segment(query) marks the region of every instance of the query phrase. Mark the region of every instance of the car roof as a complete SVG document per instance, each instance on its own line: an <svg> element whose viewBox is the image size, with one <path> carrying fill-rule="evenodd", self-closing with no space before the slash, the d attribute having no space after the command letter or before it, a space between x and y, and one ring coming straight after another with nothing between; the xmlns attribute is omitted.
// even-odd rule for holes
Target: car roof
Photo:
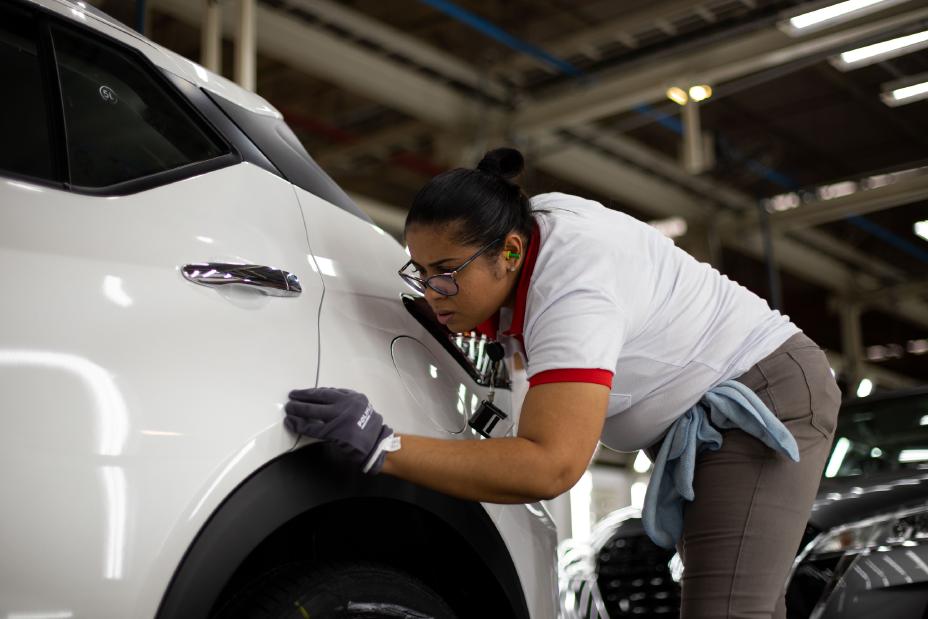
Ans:
<svg viewBox="0 0 928 619"><path fill-rule="evenodd" d="M159 45L123 24L116 19L80 0L26 0L31 4L39 6L67 20L95 30L137 50L143 54L154 64L160 68L224 98L254 113L282 119L281 113L262 97L241 87L233 82L170 50Z"/></svg>

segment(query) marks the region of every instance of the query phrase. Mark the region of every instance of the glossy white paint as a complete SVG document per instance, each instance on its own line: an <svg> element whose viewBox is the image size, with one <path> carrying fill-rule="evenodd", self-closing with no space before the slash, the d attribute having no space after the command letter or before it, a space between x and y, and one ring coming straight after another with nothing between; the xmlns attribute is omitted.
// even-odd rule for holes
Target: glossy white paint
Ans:
<svg viewBox="0 0 928 619"><path fill-rule="evenodd" d="M466 398L466 385L456 383L442 362L423 344L418 340L407 336L400 336L393 341L392 348L393 361L400 380L417 404L417 409L422 410L433 422L438 429L454 434L464 430L468 417Z"/></svg>
<svg viewBox="0 0 928 619"><path fill-rule="evenodd" d="M201 525L227 493L263 463L290 448L295 440L281 426L281 408L291 387L315 382L317 359L316 318L322 295L322 279L310 266L302 216L291 184L249 164L243 164L118 199L83 196L0 178L0 287L5 291L0 324L0 496L4 505L0 538L0 615L56 609L82 617L152 617L174 570ZM300 274L304 291L298 298L268 297L252 291L212 289L186 282L177 270L181 264L210 261L265 264Z"/></svg>
<svg viewBox="0 0 928 619"><path fill-rule="evenodd" d="M457 440L480 440L470 428L457 433L446 430L459 411L459 401L469 417L487 390L476 384L425 328L408 313L399 296L410 291L395 273L408 258L400 244L374 226L331 206L309 193L297 188L313 253L318 263L329 265L323 273L325 298L320 316L321 355L319 385L354 388L367 394L373 405L396 431ZM540 503L527 506L483 504L508 546L522 583L532 618L557 617L556 531L548 513ZM407 355L400 379L390 352L396 335L412 337L419 344L405 343ZM506 412L512 414L512 402L507 391L499 391L494 402ZM403 385L415 381L414 372L420 372L420 387L408 391ZM425 354L413 347L420 345L429 351Z"/></svg>

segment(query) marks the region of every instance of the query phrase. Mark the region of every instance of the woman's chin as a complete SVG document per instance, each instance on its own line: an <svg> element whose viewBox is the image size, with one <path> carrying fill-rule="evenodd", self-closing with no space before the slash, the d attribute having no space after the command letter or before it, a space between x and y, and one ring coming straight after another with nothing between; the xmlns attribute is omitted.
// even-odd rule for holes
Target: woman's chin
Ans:
<svg viewBox="0 0 928 619"><path fill-rule="evenodd" d="M463 333L468 333L475 330L477 328L473 325L469 325L462 321L460 321L456 316L445 325L451 332L460 334Z"/></svg>

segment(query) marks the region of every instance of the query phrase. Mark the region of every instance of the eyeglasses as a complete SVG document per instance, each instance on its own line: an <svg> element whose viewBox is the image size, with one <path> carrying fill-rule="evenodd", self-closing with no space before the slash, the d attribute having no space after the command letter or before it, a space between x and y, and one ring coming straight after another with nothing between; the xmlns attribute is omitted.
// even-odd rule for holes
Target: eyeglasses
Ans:
<svg viewBox="0 0 928 619"><path fill-rule="evenodd" d="M408 261L398 272L399 276L416 291L423 294L429 288L444 296L455 296L459 291L459 286L456 280L456 275L477 258L503 239L497 239L484 246L466 260L452 272L437 274L423 279L405 271L412 265L412 260Z"/></svg>

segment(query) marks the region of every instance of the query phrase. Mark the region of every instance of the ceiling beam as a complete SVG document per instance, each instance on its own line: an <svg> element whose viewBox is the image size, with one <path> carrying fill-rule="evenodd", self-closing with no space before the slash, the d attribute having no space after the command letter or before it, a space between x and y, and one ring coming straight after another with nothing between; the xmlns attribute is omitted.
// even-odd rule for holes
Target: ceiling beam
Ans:
<svg viewBox="0 0 928 619"><path fill-rule="evenodd" d="M598 74L589 86L575 87L563 94L525 105L513 118L513 127L518 133L531 133L585 123L664 99L666 90L669 86L702 83L716 85L760 71L817 55L826 55L840 51L843 47L885 32L889 32L928 17L928 8L923 7L900 12L862 24L856 22L800 38L792 38L772 27L684 54L661 58L660 62L640 62L636 68L618 67L608 75Z"/></svg>
<svg viewBox="0 0 928 619"><path fill-rule="evenodd" d="M860 368L861 374L872 379L878 386L896 389L903 389L924 385L922 381L906 376L871 363L862 363ZM825 350L826 357L830 365L837 374L841 374L844 368L845 362L843 355L833 351ZM852 393L846 393L843 397L848 398L855 396Z"/></svg>
<svg viewBox="0 0 928 619"><path fill-rule="evenodd" d="M261 53L353 92L425 121L446 127L464 127L477 120L485 112L483 104L467 97L431 77L343 39L323 28L284 12L259 4L255 9L257 28L258 46ZM186 0L150 0L151 7L196 27L203 22L203 3ZM223 30L228 36L234 32L235 16L233 11L223 11Z"/></svg>
<svg viewBox="0 0 928 619"><path fill-rule="evenodd" d="M649 3L647 7L589 27L583 28L576 33L553 41L543 41L538 43L549 53L563 59L578 53L595 57L595 47L617 41L629 47L634 44L633 34L654 25L659 20L668 20L687 14L696 14L705 19L712 13L699 12L699 2L692 0L666 0ZM514 75L537 65L538 60L520 53L493 72L516 79ZM554 70L549 66L545 65L546 69Z"/></svg>
<svg viewBox="0 0 928 619"><path fill-rule="evenodd" d="M899 206L928 200L928 175L902 178L891 184L885 186L857 192L845 196L803 205L796 208L771 214L770 220L775 229L786 230L816 226L853 216L862 215Z"/></svg>
<svg viewBox="0 0 928 619"><path fill-rule="evenodd" d="M328 0L283 0L284 5L310 13L322 21L336 26L384 48L394 54L400 55L434 71L444 77L458 82L500 100L508 98L508 90L499 82L490 78L489 74L478 69L460 59L406 34L382 22Z"/></svg>

